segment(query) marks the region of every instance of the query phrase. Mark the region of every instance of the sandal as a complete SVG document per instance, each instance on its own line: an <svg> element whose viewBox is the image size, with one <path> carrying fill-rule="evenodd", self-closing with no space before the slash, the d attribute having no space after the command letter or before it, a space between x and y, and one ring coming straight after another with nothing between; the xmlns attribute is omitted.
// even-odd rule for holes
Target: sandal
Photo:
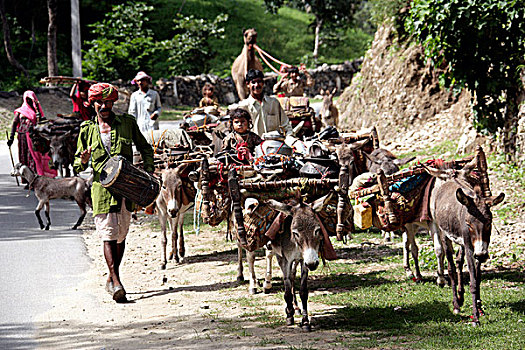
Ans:
<svg viewBox="0 0 525 350"><path fill-rule="evenodd" d="M124 290L123 286L116 286L115 288L114 286L113 299L118 303L125 302L127 301L126 294L125 290Z"/></svg>

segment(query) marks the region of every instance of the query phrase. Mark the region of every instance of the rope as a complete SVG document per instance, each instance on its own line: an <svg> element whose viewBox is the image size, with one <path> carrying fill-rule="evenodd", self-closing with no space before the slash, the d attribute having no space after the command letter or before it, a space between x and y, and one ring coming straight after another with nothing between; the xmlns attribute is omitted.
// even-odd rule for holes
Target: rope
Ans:
<svg viewBox="0 0 525 350"><path fill-rule="evenodd" d="M168 129L165 129L160 136L158 141L157 142L156 144L153 133L153 130L151 130L151 135L153 146L153 153L156 154L156 150L160 144L164 136L164 135Z"/></svg>
<svg viewBox="0 0 525 350"><path fill-rule="evenodd" d="M292 66L288 64L278 60L273 57L269 54L263 50L256 44L255 43L254 47L258 52L261 56L262 57L261 53L267 56L272 60L277 63L278 63L283 66L287 67L291 67ZM266 63L266 60L265 61Z"/></svg>

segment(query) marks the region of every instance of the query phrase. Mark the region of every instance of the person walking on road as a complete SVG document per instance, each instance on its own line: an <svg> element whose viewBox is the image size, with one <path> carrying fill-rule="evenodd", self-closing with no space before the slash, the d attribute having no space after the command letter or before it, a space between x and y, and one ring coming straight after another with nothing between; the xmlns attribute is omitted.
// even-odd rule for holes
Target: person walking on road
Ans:
<svg viewBox="0 0 525 350"><path fill-rule="evenodd" d="M153 150L141 132L134 117L126 114L116 115L112 110L114 102L118 99L118 91L116 87L106 83L99 83L91 86L88 92L88 103L94 107L95 116L81 124L74 164L74 169L78 172L85 170L90 160L94 175L91 193L93 208L93 214L97 233L102 238L105 258L109 272L106 288L116 302L126 302L126 292L122 284L119 273L119 268L125 251L125 240L130 227L131 213L134 209L134 204L116 195L112 194L100 184L100 174L107 161L112 157L118 155L122 156L131 162L133 157L132 142L136 146L142 157L144 164L144 170L151 173L154 171Z"/></svg>
<svg viewBox="0 0 525 350"><path fill-rule="evenodd" d="M153 130L159 130L159 123L158 118L160 117L161 109L161 102L159 94L150 88L152 78L144 72L140 70L132 81L133 84L137 84L139 86L139 90L135 91L131 96L128 111L129 114L135 117L138 125L142 133L145 135L149 133Z"/></svg>
<svg viewBox="0 0 525 350"><path fill-rule="evenodd" d="M15 116L12 123L11 132L7 144L10 148L14 141L14 135L18 132L18 154L20 163L27 166L36 173L41 176L56 177L57 171L49 168L49 162L50 158L48 154L40 152L34 149L32 140L30 136L30 128L35 126L41 121L46 119L41 106L34 92L29 90L24 93L22 106L13 111ZM25 178L21 180L25 183Z"/></svg>

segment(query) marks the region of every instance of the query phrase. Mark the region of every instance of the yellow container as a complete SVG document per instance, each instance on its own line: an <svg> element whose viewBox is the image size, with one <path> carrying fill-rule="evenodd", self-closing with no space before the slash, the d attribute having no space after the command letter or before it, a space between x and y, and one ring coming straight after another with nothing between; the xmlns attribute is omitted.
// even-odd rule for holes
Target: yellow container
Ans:
<svg viewBox="0 0 525 350"><path fill-rule="evenodd" d="M354 214L354 224L361 229L366 229L372 227L372 207L368 203L364 202L365 203L360 203L353 206Z"/></svg>

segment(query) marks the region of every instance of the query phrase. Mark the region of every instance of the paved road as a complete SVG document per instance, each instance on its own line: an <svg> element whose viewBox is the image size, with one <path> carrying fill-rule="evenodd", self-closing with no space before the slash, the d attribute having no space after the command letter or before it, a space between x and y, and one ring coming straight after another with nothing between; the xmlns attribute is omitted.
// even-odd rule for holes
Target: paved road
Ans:
<svg viewBox="0 0 525 350"><path fill-rule="evenodd" d="M80 282L80 275L88 269L89 262L81 236L82 231L73 231L68 229L78 218L78 208L74 202L54 199L51 203L51 227L49 231L40 231L34 212L37 202L33 192L26 198L28 191L16 186L16 182L9 174L11 170L11 163L5 141L0 141L0 349L33 349L37 345L34 339L35 327L33 321L35 317L51 308L51 300L64 294ZM16 142L12 149L16 150ZM18 158L15 153L15 163Z"/></svg>

